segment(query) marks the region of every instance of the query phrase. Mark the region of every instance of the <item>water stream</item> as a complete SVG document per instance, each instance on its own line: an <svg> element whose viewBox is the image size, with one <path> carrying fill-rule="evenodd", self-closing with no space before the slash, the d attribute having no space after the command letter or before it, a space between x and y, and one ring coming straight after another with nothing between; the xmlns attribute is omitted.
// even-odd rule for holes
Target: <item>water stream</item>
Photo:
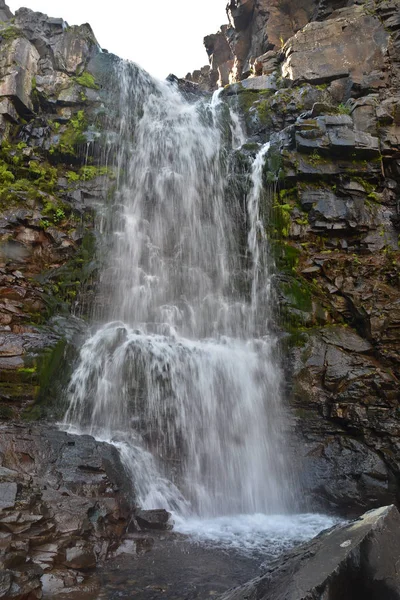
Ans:
<svg viewBox="0 0 400 600"><path fill-rule="evenodd" d="M264 200L262 173L268 145L261 147L249 172L246 198L237 194L230 156L245 140L238 116L228 108L219 91L210 98L185 99L173 84L155 81L134 65L121 63L118 74L118 109L119 135L109 142L113 145L118 174L117 197L106 219L110 239L100 285L100 297L106 300L94 316L94 332L81 349L80 359L68 388L69 406L63 426L110 441L119 447L125 465L131 474L137 501L144 508L165 508L174 512L178 530L212 542L250 545L265 537L298 540L322 530L322 517L297 519L287 516L295 511L296 488L286 453L282 382L277 343L271 327L274 317L271 293L271 271L266 230L261 215L261 204ZM270 515L287 514L277 521Z"/></svg>

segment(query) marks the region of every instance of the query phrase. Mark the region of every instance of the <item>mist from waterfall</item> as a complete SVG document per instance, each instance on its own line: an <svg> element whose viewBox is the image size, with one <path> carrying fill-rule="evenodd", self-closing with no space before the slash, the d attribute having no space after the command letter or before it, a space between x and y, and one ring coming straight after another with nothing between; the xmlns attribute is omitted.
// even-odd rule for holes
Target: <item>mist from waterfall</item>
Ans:
<svg viewBox="0 0 400 600"><path fill-rule="evenodd" d="M118 170L116 195L103 225L110 238L99 291L103 306L94 316L94 332L84 345L68 390L69 404L64 425L114 442L120 449L125 466L130 470L138 504L146 508L167 508L182 516L215 517L228 514L281 513L291 508L294 493L286 456L281 398L282 379L277 342L272 331L271 269L265 227L261 217L261 203L266 201L261 180L268 145L261 148L246 176L245 193L236 184L232 157L245 140L238 116L231 112L218 91L212 98L186 99L173 83L155 81L133 64L121 63L118 72L118 135L109 140Z"/></svg>

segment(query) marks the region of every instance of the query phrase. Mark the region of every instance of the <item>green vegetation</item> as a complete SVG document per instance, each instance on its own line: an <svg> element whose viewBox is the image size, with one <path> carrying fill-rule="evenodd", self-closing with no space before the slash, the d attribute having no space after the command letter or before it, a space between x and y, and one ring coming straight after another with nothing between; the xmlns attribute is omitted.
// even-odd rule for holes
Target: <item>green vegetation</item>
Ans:
<svg viewBox="0 0 400 600"><path fill-rule="evenodd" d="M272 250L278 270L283 273L290 274L294 274L298 265L300 256L300 250L296 247L288 242L280 240L273 240L272 245Z"/></svg>
<svg viewBox="0 0 400 600"><path fill-rule="evenodd" d="M74 156L76 155L76 147L86 142L86 138L83 134L87 127L87 122L85 114L83 110L80 110L71 118L61 136L59 144L53 151L58 151L63 154Z"/></svg>
<svg viewBox="0 0 400 600"><path fill-rule="evenodd" d="M99 88L98 84L96 84L95 80L92 74L86 71L83 72L83 73L75 78L76 83L77 83L82 86L88 88L98 90Z"/></svg>
<svg viewBox="0 0 400 600"><path fill-rule="evenodd" d="M352 110L351 106L348 105L343 103L340 103L337 108L338 115L339 114L351 115Z"/></svg>
<svg viewBox="0 0 400 600"><path fill-rule="evenodd" d="M98 265L95 259L95 253L96 247L95 238L92 232L87 232L84 237L81 246L74 256L65 264L58 268L48 272L40 278L40 283L48 293L45 299L48 306L47 314L42 317L46 319L56 312L68 314L72 303L76 300L79 291L84 283L94 280Z"/></svg>
<svg viewBox="0 0 400 600"><path fill-rule="evenodd" d="M15 414L14 415L14 410L10 406L2 404L0 404L0 420L10 420L14 418Z"/></svg>
<svg viewBox="0 0 400 600"><path fill-rule="evenodd" d="M68 181L72 183L80 181L88 181L93 179L99 176L107 176L111 180L115 180L116 176L114 170L109 167L98 167L90 165L80 167L79 171L75 171L69 170L66 174Z"/></svg>
<svg viewBox="0 0 400 600"><path fill-rule="evenodd" d="M27 144L23 142L13 145L8 142L2 142L0 149L0 204L7 206L11 206L15 204L20 204L22 199L39 201L47 194L53 194L56 187L58 176L58 169L44 161L39 161L39 159L31 160L23 154Z"/></svg>
<svg viewBox="0 0 400 600"><path fill-rule="evenodd" d="M4 29L0 30L0 36L3 40L7 40L7 41L16 39L20 37L24 37L24 36L21 30L19 29L14 25L10 25Z"/></svg>
<svg viewBox="0 0 400 600"><path fill-rule="evenodd" d="M280 178L283 161L282 155L279 151L272 147L269 151L266 158L264 169L264 177L266 182L270 184L276 182Z"/></svg>

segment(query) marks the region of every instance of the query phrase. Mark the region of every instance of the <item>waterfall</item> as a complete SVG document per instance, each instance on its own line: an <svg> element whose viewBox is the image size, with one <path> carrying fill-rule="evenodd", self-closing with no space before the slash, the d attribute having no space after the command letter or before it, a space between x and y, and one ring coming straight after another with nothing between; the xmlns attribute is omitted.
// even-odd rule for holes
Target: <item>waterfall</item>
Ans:
<svg viewBox="0 0 400 600"><path fill-rule="evenodd" d="M64 425L112 441L119 447L125 464L130 471L138 503L147 509L164 507L182 515L191 514L207 517L231 514L284 512L288 507L290 485L284 450L281 399L281 379L276 340L270 329L273 308L270 298L270 276L265 229L260 216L263 165L268 146L261 147L249 175L247 204L232 191L229 155L244 141L238 117L228 109L219 91L211 98L185 99L174 84L155 81L133 64L122 63L118 73L118 137L109 142L114 146L118 173L116 198L108 217L110 240L99 292L104 307L98 312L93 335L86 341L68 389L69 405ZM248 243L243 243L243 231L248 227Z"/></svg>

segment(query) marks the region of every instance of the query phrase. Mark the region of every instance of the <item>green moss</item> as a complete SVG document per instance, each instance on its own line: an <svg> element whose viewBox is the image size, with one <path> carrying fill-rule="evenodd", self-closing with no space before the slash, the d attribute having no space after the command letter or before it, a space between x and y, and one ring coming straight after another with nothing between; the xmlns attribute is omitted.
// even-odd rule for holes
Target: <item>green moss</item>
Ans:
<svg viewBox="0 0 400 600"><path fill-rule="evenodd" d="M46 218L42 220L44 226L52 224L58 224L63 221L67 218L67 214L71 213L70 207L57 198L52 197L44 200L42 206L42 213Z"/></svg>
<svg viewBox="0 0 400 600"><path fill-rule="evenodd" d="M376 203L378 202L379 204L379 197L377 193L373 192L372 192L368 194L367 199L368 201Z"/></svg>
<svg viewBox="0 0 400 600"><path fill-rule="evenodd" d="M93 179L98 176L106 176L113 180L116 178L114 171L108 167L98 167L89 165L81 168L78 172L74 171L68 171L66 174L67 179L71 182L84 181L88 181Z"/></svg>
<svg viewBox="0 0 400 600"><path fill-rule="evenodd" d="M12 144L8 142L2 142L0 149L0 201L7 206L12 206L16 204L20 204L22 199L35 200L40 200L45 192L52 194L56 188L58 176L58 172L56 168L45 161L29 159L24 153L26 145L23 141L16 144Z"/></svg>
<svg viewBox="0 0 400 600"><path fill-rule="evenodd" d="M311 154L306 157L306 159L311 165L316 166L320 164L326 163L330 161L320 155L317 150L314 150Z"/></svg>
<svg viewBox="0 0 400 600"><path fill-rule="evenodd" d="M281 288L290 306L300 311L308 313L312 311L312 295L308 285L305 281L301 281L293 278L290 282L286 282L281 285Z"/></svg>
<svg viewBox="0 0 400 600"><path fill-rule="evenodd" d="M83 134L87 126L87 120L84 111L80 109L70 120L67 125L65 130L62 134L58 146L54 149L62 154L66 154L71 156L75 156L77 146L85 143L86 139Z"/></svg>
<svg viewBox="0 0 400 600"><path fill-rule="evenodd" d="M352 111L352 109L349 105L342 103L340 103L337 108L338 115L339 114L343 114L350 115Z"/></svg>
<svg viewBox="0 0 400 600"><path fill-rule="evenodd" d="M83 166L80 171L81 179L84 181L92 180L93 179L99 174L99 170L97 167L93 166Z"/></svg>
<svg viewBox="0 0 400 600"><path fill-rule="evenodd" d="M100 88L99 87L96 83L94 78L92 74L86 71L79 76L75 78L76 83L84 87L97 90Z"/></svg>
<svg viewBox="0 0 400 600"><path fill-rule="evenodd" d="M263 100L257 104L256 107L257 112L260 123L265 127L272 126L272 120L270 104L268 100Z"/></svg>
<svg viewBox="0 0 400 600"><path fill-rule="evenodd" d="M11 25L6 28L1 30L0 31L0 35L3 40L7 40L7 41L16 39L20 37L24 37L23 32L15 26Z"/></svg>
<svg viewBox="0 0 400 600"><path fill-rule="evenodd" d="M9 184L15 181L15 177L13 173L9 169L9 165L7 165L4 161L0 161L0 184L1 186Z"/></svg>
<svg viewBox="0 0 400 600"><path fill-rule="evenodd" d="M13 408L7 405L1 404L0 405L0 420L9 420L14 419L15 415Z"/></svg>
<svg viewBox="0 0 400 600"><path fill-rule="evenodd" d="M62 417L62 411L61 406L54 406L55 401L57 398L57 405L60 395L60 390L62 386L67 384L71 368L65 364L65 360L67 344L66 340L62 339L53 347L44 351L36 360L35 369L37 381L37 391L34 398L34 403L23 411L21 418L27 421L35 421L49 416L50 411L54 417Z"/></svg>
<svg viewBox="0 0 400 600"><path fill-rule="evenodd" d="M255 143L245 143L242 147L243 150L246 150L250 152L257 152L259 148L259 144Z"/></svg>
<svg viewBox="0 0 400 600"><path fill-rule="evenodd" d="M94 280L98 266L95 257L96 242L92 232L87 232L84 237L81 246L73 258L61 267L48 272L39 278L39 282L47 293L43 298L47 305L47 309L41 317L46 320L55 313L64 314L69 314L71 305L77 297L79 292L84 284Z"/></svg>
<svg viewBox="0 0 400 600"><path fill-rule="evenodd" d="M30 400L35 398L38 392L38 388L35 384L31 382L29 383L17 381L18 382L5 382L1 383L0 388L0 392L3 397L7 397L11 401L17 402L19 401Z"/></svg>
<svg viewBox="0 0 400 600"><path fill-rule="evenodd" d="M57 169L45 162L41 162L34 160L29 161L29 166L27 170L22 170L21 173L26 173L29 179L33 180L36 186L38 186L42 191L46 191L50 193L53 191L57 183L58 175Z"/></svg>
<svg viewBox="0 0 400 600"><path fill-rule="evenodd" d="M240 109L243 113L247 114L253 106L257 99L257 95L256 92L245 90L242 88L238 95L238 101ZM242 84L237 84L240 85Z"/></svg>
<svg viewBox="0 0 400 600"><path fill-rule="evenodd" d="M299 262L300 250L288 242L279 239L277 240L272 240L272 251L277 267L280 272L290 274L294 273Z"/></svg>
<svg viewBox="0 0 400 600"><path fill-rule="evenodd" d="M40 420L44 416L41 407L38 405L34 404L34 405L27 408L22 412L21 417L22 421L32 422Z"/></svg>
<svg viewBox="0 0 400 600"><path fill-rule="evenodd" d="M283 157L279 151L272 147L267 154L264 169L264 178L267 183L273 183L277 181L280 177L282 171L283 161Z"/></svg>
<svg viewBox="0 0 400 600"><path fill-rule="evenodd" d="M252 121L256 116L261 126L266 127L270 126L272 122L271 110L269 97L275 93L271 90L264 90L260 91L254 90L246 90L242 87L237 95L239 107L245 118L246 122Z"/></svg>
<svg viewBox="0 0 400 600"><path fill-rule="evenodd" d="M78 173L74 171L68 171L66 174L67 179L71 182L75 182L80 181L81 178L80 177L79 173Z"/></svg>

